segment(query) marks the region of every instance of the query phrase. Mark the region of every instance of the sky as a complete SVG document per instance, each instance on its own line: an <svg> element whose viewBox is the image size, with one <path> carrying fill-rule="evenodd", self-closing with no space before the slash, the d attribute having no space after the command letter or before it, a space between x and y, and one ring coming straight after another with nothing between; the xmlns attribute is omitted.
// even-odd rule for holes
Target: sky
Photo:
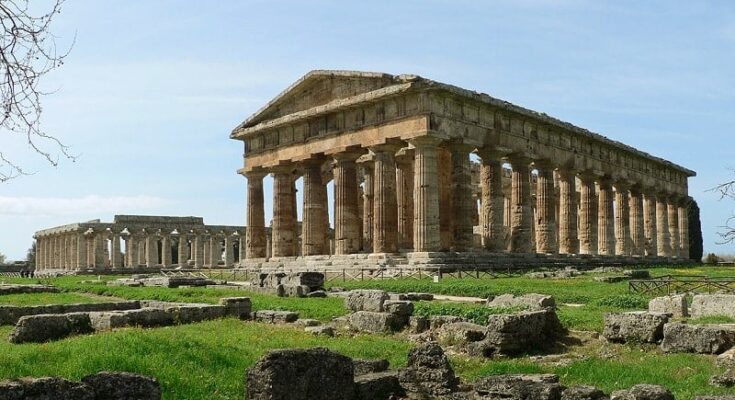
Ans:
<svg viewBox="0 0 735 400"><path fill-rule="evenodd" d="M0 130L0 148L33 174L0 185L0 252L12 259L23 259L36 230L64 224L95 219L110 221L115 214L186 215L202 216L208 224L245 225L246 180L235 171L242 166L243 143L229 139L229 131L296 80L312 69L341 69L412 74L482 92L578 125L697 171L697 176L689 180L689 191L701 208L705 252L735 254L735 245L718 245L720 227L735 211L735 200L722 200L708 188L735 177L733 153L735 133L735 2L534 0L496 1L236 1L68 0L51 27L61 48L75 41L65 65L46 76L41 87L53 92L43 99L43 128L70 146L76 161L62 159L55 168L28 149L26 144ZM270 183L266 182L266 221L271 216Z"/></svg>

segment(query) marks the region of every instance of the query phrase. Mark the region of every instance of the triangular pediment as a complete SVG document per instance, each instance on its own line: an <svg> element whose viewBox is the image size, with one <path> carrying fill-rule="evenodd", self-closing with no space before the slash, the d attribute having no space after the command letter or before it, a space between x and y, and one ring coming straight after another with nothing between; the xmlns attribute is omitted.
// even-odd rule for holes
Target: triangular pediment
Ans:
<svg viewBox="0 0 735 400"><path fill-rule="evenodd" d="M335 100L343 99L389 86L395 84L395 76L383 73L351 71L315 70L308 73L277 96L262 108L243 122L237 129L253 126L264 121L270 120L325 104Z"/></svg>

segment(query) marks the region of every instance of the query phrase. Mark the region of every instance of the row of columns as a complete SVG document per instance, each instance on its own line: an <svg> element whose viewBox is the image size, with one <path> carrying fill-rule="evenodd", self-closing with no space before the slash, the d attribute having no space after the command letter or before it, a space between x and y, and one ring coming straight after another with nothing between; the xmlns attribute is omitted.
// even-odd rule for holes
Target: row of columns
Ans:
<svg viewBox="0 0 735 400"><path fill-rule="evenodd" d="M445 144L438 138L426 136L409 140L410 148L387 144L370 148L370 159L360 158L364 152L350 151L306 160L298 165L284 165L270 170L274 179L272 257L287 257L299 254L295 198L296 170L302 171L304 185L301 254L306 256L329 254L326 183L322 175L322 165L331 163L335 189L334 204L335 219L334 255L351 254L362 250L374 253L394 253L401 249L415 252L466 251L473 247L473 206L470 154L475 148L461 144ZM480 219L482 248L492 252L585 254L638 256L688 257L688 228L686 199L586 172L556 167L551 162L480 148L477 152L481 159L481 204ZM267 171L246 172L248 181L247 228L245 244L246 258L265 258L268 254L264 214L263 181ZM505 199L502 190L502 166L505 161L512 165L510 207L510 241L506 242L504 224ZM537 170L535 208L531 196L531 167ZM359 195L359 181L364 181L363 196ZM577 178L582 185L577 196Z"/></svg>

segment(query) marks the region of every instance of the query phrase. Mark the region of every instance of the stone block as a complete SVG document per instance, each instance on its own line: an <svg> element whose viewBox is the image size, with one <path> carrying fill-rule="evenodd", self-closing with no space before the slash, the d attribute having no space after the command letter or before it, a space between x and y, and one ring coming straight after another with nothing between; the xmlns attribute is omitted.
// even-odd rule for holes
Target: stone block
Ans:
<svg viewBox="0 0 735 400"><path fill-rule="evenodd" d="M382 372L365 374L355 377L355 391L357 400L379 400L395 398L406 394L399 381L397 372L390 372Z"/></svg>
<svg viewBox="0 0 735 400"><path fill-rule="evenodd" d="M413 301L432 301L434 298L433 294L427 293L422 293L411 292L407 293L390 293L390 300Z"/></svg>
<svg viewBox="0 0 735 400"><path fill-rule="evenodd" d="M631 389L614 391L611 395L611 400L674 400L674 397L670 391L664 387L658 385L644 384L640 384L629 388Z"/></svg>
<svg viewBox="0 0 735 400"><path fill-rule="evenodd" d="M94 332L90 319L89 314L83 313L72 313L68 314L45 314L26 316L22 316L9 336L10 343L23 343L32 342L37 343L57 340L74 335L90 333Z"/></svg>
<svg viewBox="0 0 735 400"><path fill-rule="evenodd" d="M314 290L316 291L312 291L306 294L306 297L315 298L323 298L327 297L327 292L323 290Z"/></svg>
<svg viewBox="0 0 735 400"><path fill-rule="evenodd" d="M723 374L719 375L715 375L710 378L709 383L711 386L720 387L725 387L729 388L731 387L735 387L735 370L728 370Z"/></svg>
<svg viewBox="0 0 735 400"><path fill-rule="evenodd" d="M528 309L535 310L550 308L555 308L555 301L553 297L546 295L532 293L519 296L516 296L512 294L505 294L487 299L486 306L497 308L507 308L520 307Z"/></svg>
<svg viewBox="0 0 735 400"><path fill-rule="evenodd" d="M359 311L349 315L349 323L352 329L363 332L382 333L392 332L398 330L403 326L400 319L394 315L389 313L364 311Z"/></svg>
<svg viewBox="0 0 735 400"><path fill-rule="evenodd" d="M413 314L414 310L414 305L411 301L393 300L388 300L383 303L384 311L395 315L400 317L404 317L407 319Z"/></svg>
<svg viewBox="0 0 735 400"><path fill-rule="evenodd" d="M355 398L354 376L352 360L347 357L323 348L314 348L310 349L293 349L272 351L262 358L247 372L245 385L247 398L251 400L351 400Z"/></svg>
<svg viewBox="0 0 735 400"><path fill-rule="evenodd" d="M94 329L99 331L125 327L138 327L149 328L166 326L170 326L174 324L174 314L161 309L153 308L143 308L138 310L103 312L93 312L89 314Z"/></svg>
<svg viewBox="0 0 735 400"><path fill-rule="evenodd" d="M20 294L35 293L57 293L61 291L54 286L37 284L0 284L0 295Z"/></svg>
<svg viewBox="0 0 735 400"><path fill-rule="evenodd" d="M474 389L476 393L476 399L489 400L505 399L508 400L560 400L563 388L559 383L557 375L547 374L539 374L535 375L499 375L486 377L479 380L474 383Z"/></svg>
<svg viewBox="0 0 735 400"><path fill-rule="evenodd" d="M564 389L562 393L561 400L607 400L609 397L605 395L602 391L598 389L593 386L585 385L581 385L577 386L574 386Z"/></svg>
<svg viewBox="0 0 735 400"><path fill-rule="evenodd" d="M439 315L437 316L431 316L429 319L429 326L431 330L436 330L446 323L461 322L466 321L463 317L448 315Z"/></svg>
<svg viewBox="0 0 735 400"><path fill-rule="evenodd" d="M127 400L131 399L140 400L159 400L161 397L161 390L160 385L155 378L124 372L111 372L103 371L96 374L90 375L82 378L82 382L92 389L95 399L116 400Z"/></svg>
<svg viewBox="0 0 735 400"><path fill-rule="evenodd" d="M562 333L562 329L555 312L549 309L547 310L531 311L509 314L498 314L489 316L485 335L483 353L489 355L488 353L515 354L534 348L544 348L554 342Z"/></svg>
<svg viewBox="0 0 735 400"><path fill-rule="evenodd" d="M486 334L485 332L487 328L483 326L468 322L455 322L442 325L437 331L437 340L442 346L464 345L471 342L477 342L485 339Z"/></svg>
<svg viewBox="0 0 735 400"><path fill-rule="evenodd" d="M648 279L652 276L650 276L650 272L647 270L624 270L622 274L632 279Z"/></svg>
<svg viewBox="0 0 735 400"><path fill-rule="evenodd" d="M354 375L356 376L387 371L389 367L389 361L385 359L353 359Z"/></svg>
<svg viewBox="0 0 735 400"><path fill-rule="evenodd" d="M690 312L692 317L719 316L724 316L732 318L735 318L735 295L731 294L700 294L693 296Z"/></svg>
<svg viewBox="0 0 735 400"><path fill-rule="evenodd" d="M661 347L664 352L681 352L711 354L719 354L731 348L735 345L735 325L692 325L681 323L667 323L664 327Z"/></svg>
<svg viewBox="0 0 735 400"><path fill-rule="evenodd" d="M311 326L303 328L307 332L317 336L321 336L334 337L335 335L335 331L333 327L326 325L321 325L317 326Z"/></svg>
<svg viewBox="0 0 735 400"><path fill-rule="evenodd" d="M734 347L718 355L716 359L716 365L720 367L729 368L735 368L735 347Z"/></svg>
<svg viewBox="0 0 735 400"><path fill-rule="evenodd" d="M21 317L29 315L50 314L65 314L79 312L108 311L117 310L127 310L140 308L140 301L123 301L121 302L99 303L69 304L29 306L0 306L0 325L16 324Z"/></svg>
<svg viewBox="0 0 735 400"><path fill-rule="evenodd" d="M428 318L421 316L411 316L409 319L409 332L416 334L422 333L430 329L430 327Z"/></svg>
<svg viewBox="0 0 735 400"><path fill-rule="evenodd" d="M682 294L674 295L659 297L657 297L649 301L648 312L672 314L670 315L675 318L688 317L688 308L686 296Z"/></svg>
<svg viewBox="0 0 735 400"><path fill-rule="evenodd" d="M0 399L11 400L50 400L54 399L73 400L96 400L95 396L90 387L80 382L73 382L62 378L52 377L43 377L41 378L26 378L0 381Z"/></svg>
<svg viewBox="0 0 735 400"><path fill-rule="evenodd" d="M279 323L292 323L298 320L298 313L287 311L263 310L259 310L254 313L254 319L259 322L276 324Z"/></svg>
<svg viewBox="0 0 735 400"><path fill-rule="evenodd" d="M454 372L443 350L437 343L430 342L421 344L409 351L407 366L399 371L399 380L402 386L409 394L410 399L412 394L418 394L430 397L428 398L447 395L457 390L459 381Z"/></svg>
<svg viewBox="0 0 735 400"><path fill-rule="evenodd" d="M248 297L226 297L219 300L219 304L225 306L227 315L230 316L242 319L249 319L251 315L252 307L251 299Z"/></svg>
<svg viewBox="0 0 735 400"><path fill-rule="evenodd" d="M305 286L308 288L305 293L317 290L323 289L325 278L323 273L319 272L307 271L309 272L298 272L287 274L281 278L281 283L296 286Z"/></svg>
<svg viewBox="0 0 735 400"><path fill-rule="evenodd" d="M183 304L178 306L167 308L166 311L172 315L175 324L187 324L223 318L227 315L227 308L221 305L199 304Z"/></svg>
<svg viewBox="0 0 735 400"><path fill-rule="evenodd" d="M353 312L363 311L376 312L384 312L384 302L390 298L386 291L378 290L353 290L345 297L345 304L348 309Z"/></svg>
<svg viewBox="0 0 735 400"><path fill-rule="evenodd" d="M311 327L318 326L322 324L321 321L313 319L298 319L295 323L302 326L307 327Z"/></svg>
<svg viewBox="0 0 735 400"><path fill-rule="evenodd" d="M306 297L310 290L308 286L298 285L284 284L280 286L282 286L284 291L284 297Z"/></svg>
<svg viewBox="0 0 735 400"><path fill-rule="evenodd" d="M608 341L621 343L628 342L651 343L656 343L663 339L663 328L669 319L669 314L653 313L642 311L634 311L636 312L614 313L609 313L605 315L605 324L603 335Z"/></svg>

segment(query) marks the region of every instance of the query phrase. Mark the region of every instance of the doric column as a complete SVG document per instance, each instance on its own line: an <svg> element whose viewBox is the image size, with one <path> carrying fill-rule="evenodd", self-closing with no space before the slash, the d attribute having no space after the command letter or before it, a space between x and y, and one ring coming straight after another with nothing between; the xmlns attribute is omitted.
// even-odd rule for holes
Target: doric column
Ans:
<svg viewBox="0 0 735 400"><path fill-rule="evenodd" d="M288 257L294 255L294 244L296 240L295 236L296 218L294 214L293 201L293 168L289 166L280 168L273 170L274 184L274 188L273 192L274 198L273 215L272 236L273 257Z"/></svg>
<svg viewBox="0 0 735 400"><path fill-rule="evenodd" d="M586 254L593 255L598 254L598 205L595 190L594 176L589 173L581 173L580 178L581 182L579 220L579 232L580 254Z"/></svg>
<svg viewBox="0 0 735 400"><path fill-rule="evenodd" d="M451 249L453 236L453 208L454 206L452 202L453 198L451 188L452 176L452 168L451 153L446 147L439 147L437 151L437 171L439 182L438 190L439 194L440 241L441 247L441 251L448 251Z"/></svg>
<svg viewBox="0 0 735 400"><path fill-rule="evenodd" d="M415 252L434 252L439 250L441 245L440 231L438 173L438 146L441 140L433 137L425 136L409 141L414 147L414 231L413 240Z"/></svg>
<svg viewBox="0 0 735 400"><path fill-rule="evenodd" d="M538 172L537 179L536 202L536 251L539 253L549 253L553 254L558 252L558 247L556 235L557 231L556 216L556 204L554 184L553 169L551 165L547 162L536 161L535 165Z"/></svg>
<svg viewBox="0 0 735 400"><path fill-rule="evenodd" d="M86 269L87 253L86 238L83 232L75 232L76 240L77 244L76 248L75 261L75 269Z"/></svg>
<svg viewBox="0 0 735 400"><path fill-rule="evenodd" d="M102 231L95 233L93 238L94 254L94 267L97 269L104 269L107 263L105 257L105 251L107 239L107 232Z"/></svg>
<svg viewBox="0 0 735 400"><path fill-rule="evenodd" d="M180 267L184 268L188 267L189 253L188 242L189 236L187 232L183 229L177 231L179 232L178 239L178 263Z"/></svg>
<svg viewBox="0 0 735 400"><path fill-rule="evenodd" d="M671 257L680 257L680 245L679 241L680 237L679 232L678 209L679 199L673 195L669 197L667 205L668 215L669 233L671 252Z"/></svg>
<svg viewBox="0 0 735 400"><path fill-rule="evenodd" d="M246 239L245 241L246 234L246 230L244 231L238 232L239 238L238 236L239 246L239 262L242 263L246 258Z"/></svg>
<svg viewBox="0 0 735 400"><path fill-rule="evenodd" d="M204 265L204 241L203 232L199 231L193 231L193 246L192 251L194 262L194 268L202 268Z"/></svg>
<svg viewBox="0 0 735 400"><path fill-rule="evenodd" d="M645 236L644 250L646 256L658 256L657 219L657 203L656 194L652 191L646 191L644 194L644 238Z"/></svg>
<svg viewBox="0 0 735 400"><path fill-rule="evenodd" d="M615 234L615 255L629 256L631 253L630 216L629 201L629 185L623 182L618 182L615 186Z"/></svg>
<svg viewBox="0 0 735 400"><path fill-rule="evenodd" d="M207 263L210 268L216 268L218 264L221 259L221 251L220 238L219 234L211 233L208 244L209 242L208 256Z"/></svg>
<svg viewBox="0 0 735 400"><path fill-rule="evenodd" d="M64 270L66 270L69 268L68 259L68 249L69 245L68 240L68 235L62 232L61 237L61 265Z"/></svg>
<svg viewBox="0 0 735 400"><path fill-rule="evenodd" d="M266 258L266 236L264 212L263 178L266 174L262 172L251 172L246 174L248 189L247 212L247 226L245 236L245 252L247 258Z"/></svg>
<svg viewBox="0 0 735 400"><path fill-rule="evenodd" d="M122 262L120 244L120 233L116 231L111 231L111 244L110 265L112 269L118 269L122 268Z"/></svg>
<svg viewBox="0 0 735 400"><path fill-rule="evenodd" d="M502 163L501 158L504 154L498 152L490 149L482 149L478 153L481 158L480 183L481 189L481 212L479 217L482 228L482 245L484 249L493 252L500 252L506 250L504 226L504 197L502 187Z"/></svg>
<svg viewBox="0 0 735 400"><path fill-rule="evenodd" d="M641 190L637 187L633 187L630 192L630 202L629 206L630 212L630 222L631 248L631 254L635 256L641 256L645 255L645 244L644 213L643 198Z"/></svg>
<svg viewBox="0 0 735 400"><path fill-rule="evenodd" d="M670 236L668 218L668 196L662 193L657 196L656 209L656 220L658 248L658 255L664 257L671 257L671 253Z"/></svg>
<svg viewBox="0 0 735 400"><path fill-rule="evenodd" d="M172 249L170 233L168 231L160 233L161 243L161 263L163 268L170 268L172 265Z"/></svg>
<svg viewBox="0 0 735 400"><path fill-rule="evenodd" d="M120 237L124 244L125 251L122 256L122 262L123 268L130 268L129 258L130 260L129 254L130 252L131 240L129 232L124 231L120 233Z"/></svg>
<svg viewBox="0 0 735 400"><path fill-rule="evenodd" d="M374 203L374 164L372 154L361 157L361 163L363 167L363 178L364 182L363 197L362 199L358 199L358 201L362 200L363 206L362 236L363 240L363 248L367 251L372 251L373 247Z"/></svg>
<svg viewBox="0 0 735 400"><path fill-rule="evenodd" d="M397 251L397 207L396 184L396 170L394 154L399 148L389 145L370 148L374 155L374 168L373 235L373 253L393 253Z"/></svg>
<svg viewBox="0 0 735 400"><path fill-rule="evenodd" d="M231 268L234 264L234 250L232 236L232 232L225 232L224 239L224 262L226 268Z"/></svg>
<svg viewBox="0 0 735 400"><path fill-rule="evenodd" d="M147 268L151 268L155 267L158 263L158 242L156 234L152 231L146 231L145 235L146 251L146 258L145 263Z"/></svg>
<svg viewBox="0 0 735 400"><path fill-rule="evenodd" d="M578 211L576 191L575 172L568 169L558 169L559 181L559 252L563 254L575 254L579 253L579 245L577 223L577 215Z"/></svg>
<svg viewBox="0 0 735 400"><path fill-rule="evenodd" d="M533 222L533 211L531 201L530 178L529 167L530 159L520 156L510 156L509 160L512 166L512 173L511 213L511 236L510 251L517 253L531 253L533 246L532 226Z"/></svg>
<svg viewBox="0 0 735 400"><path fill-rule="evenodd" d="M412 149L404 148L397 153L396 160L396 177L398 220L397 224L398 236L398 247L401 249L413 249L413 235L414 201L413 191L414 187L414 153Z"/></svg>
<svg viewBox="0 0 735 400"><path fill-rule="evenodd" d="M139 236L138 244L137 261L137 266L146 266L146 250L147 244L145 238L146 234L145 230L141 230Z"/></svg>
<svg viewBox="0 0 735 400"><path fill-rule="evenodd" d="M354 152L343 152L334 155L335 161L333 172L334 176L335 195L334 199L335 203L335 254L339 255L356 253L360 247L359 240L360 236L358 231L359 227L358 221L357 174L355 161L361 154Z"/></svg>
<svg viewBox="0 0 735 400"><path fill-rule="evenodd" d="M326 234L325 230L326 226L324 222L327 218L327 209L326 186L322 181L322 174L321 170L324 160L322 159L312 159L303 163L303 185L304 189L303 198L302 244L302 255L306 256L327 254L326 241Z"/></svg>
<svg viewBox="0 0 735 400"><path fill-rule="evenodd" d="M130 230L127 237L126 250L126 263L128 268L137 268L138 266L139 239L136 233Z"/></svg>
<svg viewBox="0 0 735 400"><path fill-rule="evenodd" d="M451 173L451 185L452 206L451 210L452 230L452 250L457 251L465 251L471 248L473 244L473 227L472 218L473 214L472 193L472 186L469 154L473 147L465 144L452 144L450 147L452 168Z"/></svg>
<svg viewBox="0 0 735 400"><path fill-rule="evenodd" d="M688 259L690 258L689 240L689 232L688 209L690 202L690 198L686 197L680 201L678 208L678 212L680 253L679 255L681 258Z"/></svg>
<svg viewBox="0 0 735 400"><path fill-rule="evenodd" d="M614 214L612 185L608 178L604 177L598 180L598 255L615 255Z"/></svg>

